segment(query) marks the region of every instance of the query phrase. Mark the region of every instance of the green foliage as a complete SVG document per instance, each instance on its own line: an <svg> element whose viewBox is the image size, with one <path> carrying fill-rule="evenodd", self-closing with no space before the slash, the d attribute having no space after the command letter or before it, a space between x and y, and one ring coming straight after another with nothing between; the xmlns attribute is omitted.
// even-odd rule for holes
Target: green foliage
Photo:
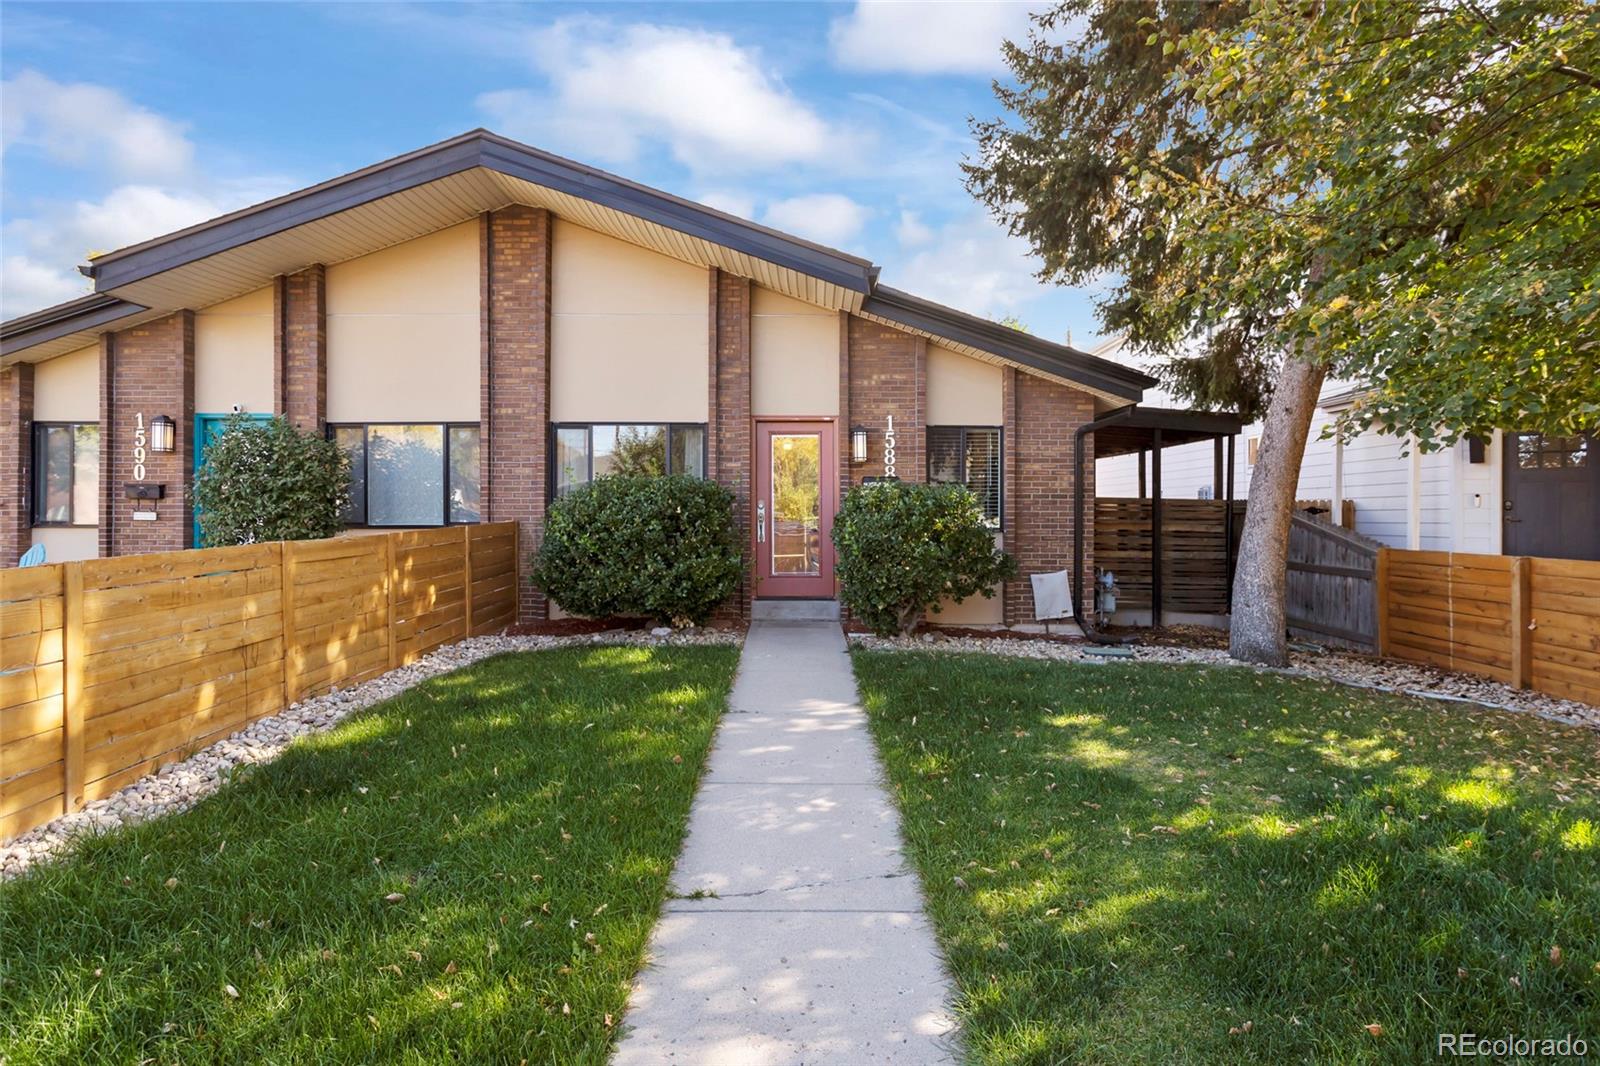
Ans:
<svg viewBox="0 0 1600 1066"><path fill-rule="evenodd" d="M840 583L842 604L880 636L913 632L928 610L938 611L943 596L959 602L973 595L993 596L993 585L1016 574L1015 560L995 547L993 529L987 524L976 496L963 486L950 484L920 484L894 481L863 485L848 492L834 521L832 538L837 550L836 570Z"/></svg>
<svg viewBox="0 0 1600 1066"><path fill-rule="evenodd" d="M678 475L667 477L627 476L602 477L554 501L548 509L543 539L534 558L533 582L565 610L586 616L644 615L667 625L700 624L736 589L743 566L732 516L733 494L714 482Z"/></svg>
<svg viewBox="0 0 1600 1066"><path fill-rule="evenodd" d="M494 657L419 686L296 745L272 764L239 768L224 787L189 811L81 839L75 854L0 886L0 1046L11 1063L70 1065L110 1063L237 1064L605 1063L615 1044L632 981L665 896L702 767L727 696L739 653L733 647L582 647Z"/></svg>
<svg viewBox="0 0 1600 1066"><path fill-rule="evenodd" d="M301 432L282 416L263 421L236 414L224 423L222 433L206 446L203 464L195 479L194 497L206 546L226 546L277 540L316 539L335 535L343 528L342 515L348 501L349 459L335 442L311 432Z"/></svg>
<svg viewBox="0 0 1600 1066"><path fill-rule="evenodd" d="M1139 4L1070 0L1041 18L1026 44L1005 47L1017 84L996 89L1008 118L978 123L979 161L968 167L969 188L1035 246L1048 276L1075 283L1115 276L1100 309L1105 329L1127 332L1132 349L1167 358L1167 381L1195 402L1259 413L1282 354L1296 351L1375 391L1345 428L1374 424L1436 444L1501 426L1564 434L1594 427L1600 414L1600 8L1580 0L1441 5L1416 2L1304 4L1279 0L1198 4L1175 0Z"/></svg>

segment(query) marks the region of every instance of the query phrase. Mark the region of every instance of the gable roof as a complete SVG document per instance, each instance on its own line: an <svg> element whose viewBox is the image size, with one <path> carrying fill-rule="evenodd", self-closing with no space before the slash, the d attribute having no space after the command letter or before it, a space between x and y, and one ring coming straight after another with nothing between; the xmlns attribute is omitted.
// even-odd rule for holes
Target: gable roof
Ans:
<svg viewBox="0 0 1600 1066"><path fill-rule="evenodd" d="M338 263L514 203L534 203L579 223L691 262L715 265L813 303L860 313L1074 382L1103 395L1133 400L1155 380L1129 368L877 284L879 268L865 259L734 216L479 129L283 196L97 257L79 271L94 281L95 294L0 323L0 356L29 352L42 359L89 343L99 333L183 307L209 306L315 262Z"/></svg>

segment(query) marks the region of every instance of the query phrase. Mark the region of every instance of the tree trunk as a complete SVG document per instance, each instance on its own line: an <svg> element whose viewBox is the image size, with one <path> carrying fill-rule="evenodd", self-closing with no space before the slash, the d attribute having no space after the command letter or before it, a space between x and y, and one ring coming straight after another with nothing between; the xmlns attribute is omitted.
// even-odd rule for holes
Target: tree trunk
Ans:
<svg viewBox="0 0 1600 1066"><path fill-rule="evenodd" d="M1230 627L1230 655L1239 660L1273 666L1287 666L1286 625L1286 569L1289 534L1301 464L1326 366L1320 362L1291 356L1283 360L1270 402L1257 457L1249 482L1248 505L1233 586L1233 602Z"/></svg>

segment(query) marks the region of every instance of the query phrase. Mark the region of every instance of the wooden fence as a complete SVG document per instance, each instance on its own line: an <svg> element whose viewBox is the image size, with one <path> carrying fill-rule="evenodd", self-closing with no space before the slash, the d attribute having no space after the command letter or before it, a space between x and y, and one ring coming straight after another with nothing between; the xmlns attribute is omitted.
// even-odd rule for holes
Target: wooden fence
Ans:
<svg viewBox="0 0 1600 1066"><path fill-rule="evenodd" d="M1336 526L1326 519L1298 510L1292 517L1288 550L1286 584L1286 613L1290 635L1368 651L1376 650L1378 637L1376 573L1380 544L1347 528Z"/></svg>
<svg viewBox="0 0 1600 1066"><path fill-rule="evenodd" d="M1379 654L1478 674L1522 688L1600 705L1600 562L1383 549L1377 559Z"/></svg>
<svg viewBox="0 0 1600 1066"><path fill-rule="evenodd" d="M517 525L505 523L131 556L0 571L0 841L94 801L302 698L376 676L452 641L497 630L515 621Z"/></svg>
<svg viewBox="0 0 1600 1066"><path fill-rule="evenodd" d="M1226 615L1229 601L1228 552L1225 538L1225 501L1212 500L1162 499L1162 610ZM1095 499L1094 566L1116 574L1119 608L1143 610L1151 607L1152 575L1151 499L1099 497ZM1233 532L1235 551L1242 532L1246 502L1235 500Z"/></svg>

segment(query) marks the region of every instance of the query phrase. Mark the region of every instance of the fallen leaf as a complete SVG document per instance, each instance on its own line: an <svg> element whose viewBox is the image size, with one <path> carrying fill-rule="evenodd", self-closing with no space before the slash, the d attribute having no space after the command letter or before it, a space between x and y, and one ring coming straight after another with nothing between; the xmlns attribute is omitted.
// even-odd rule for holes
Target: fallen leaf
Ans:
<svg viewBox="0 0 1600 1066"><path fill-rule="evenodd" d="M224 991L230 998L238 999L240 994L236 987L231 984L225 984Z"/></svg>
<svg viewBox="0 0 1600 1066"><path fill-rule="evenodd" d="M175 888L179 883L177 877L169 877L164 884L166 888L171 889Z"/></svg>
<svg viewBox="0 0 1600 1066"><path fill-rule="evenodd" d="M394 892L385 896L385 901L392 904L402 902L406 898L404 894L399 892Z"/></svg>
<svg viewBox="0 0 1600 1066"><path fill-rule="evenodd" d="M1563 961L1563 953L1561 948L1557 945L1553 945L1550 949L1549 954L1549 959L1553 965L1560 966Z"/></svg>
<svg viewBox="0 0 1600 1066"><path fill-rule="evenodd" d="M1366 1031L1373 1036L1383 1036L1384 1028L1381 1024L1373 1023L1365 1026Z"/></svg>
<svg viewBox="0 0 1600 1066"><path fill-rule="evenodd" d="M453 960L448 963L443 972L448 975L458 972L458 967L456 962Z"/></svg>

